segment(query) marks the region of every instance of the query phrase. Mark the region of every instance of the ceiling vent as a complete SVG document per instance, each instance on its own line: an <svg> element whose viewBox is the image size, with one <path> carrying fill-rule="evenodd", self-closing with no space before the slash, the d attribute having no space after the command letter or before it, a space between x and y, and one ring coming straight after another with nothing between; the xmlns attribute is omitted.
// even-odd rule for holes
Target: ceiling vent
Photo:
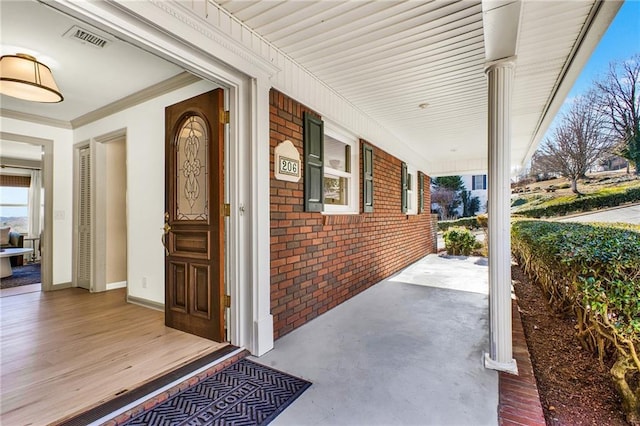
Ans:
<svg viewBox="0 0 640 426"><path fill-rule="evenodd" d="M63 37L78 41L83 44L90 45L97 48L103 48L113 41L103 35L98 34L95 30L88 30L78 26L74 26L64 33Z"/></svg>

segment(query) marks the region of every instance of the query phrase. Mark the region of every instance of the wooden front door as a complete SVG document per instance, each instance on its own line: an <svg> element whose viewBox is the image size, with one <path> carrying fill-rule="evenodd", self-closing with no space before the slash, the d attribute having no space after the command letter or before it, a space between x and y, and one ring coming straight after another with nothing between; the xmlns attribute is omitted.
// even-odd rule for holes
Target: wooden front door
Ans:
<svg viewBox="0 0 640 426"><path fill-rule="evenodd" d="M166 162L166 202L164 243L166 250L165 273L165 324L170 327L220 342L225 340L224 313L224 184L224 157L223 90L217 89L165 108Z"/></svg>

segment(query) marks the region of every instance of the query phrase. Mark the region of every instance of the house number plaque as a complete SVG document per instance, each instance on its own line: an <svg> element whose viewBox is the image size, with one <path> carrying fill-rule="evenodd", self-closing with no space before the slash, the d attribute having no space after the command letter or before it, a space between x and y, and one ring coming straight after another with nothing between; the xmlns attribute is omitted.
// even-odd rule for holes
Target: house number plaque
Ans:
<svg viewBox="0 0 640 426"><path fill-rule="evenodd" d="M301 177L301 163L300 156L298 151L290 140L285 140L276 146L274 154L275 160L274 174L276 179L285 181L298 182Z"/></svg>
<svg viewBox="0 0 640 426"><path fill-rule="evenodd" d="M282 156L280 156L279 161L279 173L294 176L299 176L299 171L300 161Z"/></svg>

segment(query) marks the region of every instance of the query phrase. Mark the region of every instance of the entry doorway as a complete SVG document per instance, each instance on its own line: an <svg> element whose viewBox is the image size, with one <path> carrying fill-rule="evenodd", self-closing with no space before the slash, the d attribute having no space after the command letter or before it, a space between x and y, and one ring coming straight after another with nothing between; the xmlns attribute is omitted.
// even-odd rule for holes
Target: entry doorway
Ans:
<svg viewBox="0 0 640 426"><path fill-rule="evenodd" d="M74 167L74 225L73 286L83 288L93 292L99 292L127 286L127 213L126 135L124 131L118 131L75 146Z"/></svg>
<svg viewBox="0 0 640 426"><path fill-rule="evenodd" d="M40 283L0 290L2 296L41 290L46 291L52 288L52 266L53 204L53 140L46 139L7 132L0 132L0 139L2 146L2 167L16 167L29 173L38 169L40 192L30 187L29 192L40 193L39 201L33 201L35 197L29 196L30 211L28 222L33 220L39 223L39 230L33 231L32 224L20 231L24 236L23 241L23 248L34 250L25 257L23 263L28 261L40 263ZM36 151L37 155L33 157L28 153ZM19 146L30 147L25 151ZM30 180L33 182L33 175Z"/></svg>

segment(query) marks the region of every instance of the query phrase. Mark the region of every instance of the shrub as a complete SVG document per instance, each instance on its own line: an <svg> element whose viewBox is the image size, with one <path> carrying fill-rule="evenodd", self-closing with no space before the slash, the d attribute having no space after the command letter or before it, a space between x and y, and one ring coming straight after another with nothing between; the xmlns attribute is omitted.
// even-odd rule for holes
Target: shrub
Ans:
<svg viewBox="0 0 640 426"><path fill-rule="evenodd" d="M630 228L614 226L536 221L517 221L512 224L512 247L514 255L527 274L539 283L555 308L576 315L577 336L583 346L597 354L601 362L608 356L613 356L613 364L610 371L614 383L623 400L623 407L630 423L640 425L640 365L640 232Z"/></svg>
<svg viewBox="0 0 640 426"><path fill-rule="evenodd" d="M488 216L487 214L477 215L476 219L479 226L480 227L486 230L488 227Z"/></svg>
<svg viewBox="0 0 640 426"><path fill-rule="evenodd" d="M561 216L571 213L609 207L614 207L624 203L640 201L640 187L633 187L629 188L616 189L612 188L601 191L596 194L589 194L577 197L571 196L559 197L543 206L534 207L518 210L517 214L522 216L535 218Z"/></svg>
<svg viewBox="0 0 640 426"><path fill-rule="evenodd" d="M446 231L443 236L447 253L451 255L462 255L466 256L470 255L473 250L477 248L477 241L472 232L465 228L459 227L454 227Z"/></svg>
<svg viewBox="0 0 640 426"><path fill-rule="evenodd" d="M529 201L525 198L517 198L511 202L511 207L517 207L525 204Z"/></svg>

